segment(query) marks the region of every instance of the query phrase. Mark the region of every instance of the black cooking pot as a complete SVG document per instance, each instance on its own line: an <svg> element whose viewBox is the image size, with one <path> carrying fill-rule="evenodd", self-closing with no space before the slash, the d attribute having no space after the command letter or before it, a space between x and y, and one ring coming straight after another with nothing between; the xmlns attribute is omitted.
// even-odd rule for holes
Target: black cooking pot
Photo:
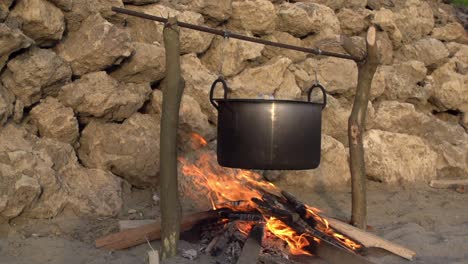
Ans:
<svg viewBox="0 0 468 264"><path fill-rule="evenodd" d="M250 169L277 170L291 170L312 169L318 167L320 162L321 142L321 113L326 104L326 92L323 86L315 83L308 91L308 101L249 99L227 99L228 87L225 80L221 77L212 84L210 94L210 102L218 111L217 150L218 163L222 166L228 167ZM318 87L323 93L323 103L316 103L310 102L311 92ZM224 90L224 99L213 99L215 86L220 82Z"/></svg>

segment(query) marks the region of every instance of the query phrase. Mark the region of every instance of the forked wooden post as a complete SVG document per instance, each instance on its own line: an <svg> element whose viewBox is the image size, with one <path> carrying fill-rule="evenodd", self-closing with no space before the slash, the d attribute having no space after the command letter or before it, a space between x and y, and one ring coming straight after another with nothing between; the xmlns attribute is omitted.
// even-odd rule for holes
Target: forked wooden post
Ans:
<svg viewBox="0 0 468 264"><path fill-rule="evenodd" d="M367 53L364 61L358 63L358 82L352 110L351 114L348 121L348 135L350 154L350 164L352 187L352 210L351 223L356 226L362 229L366 229L367 223L366 219L367 213L367 203L366 198L367 194L366 187L366 177L363 142L363 133L365 130L367 108L370 95L370 90L373 77L379 64L379 60L377 43L376 28L372 26L368 29L366 39ZM345 38L343 46L348 53L355 55L357 49L352 45L350 40Z"/></svg>
<svg viewBox="0 0 468 264"><path fill-rule="evenodd" d="M164 28L163 35L166 54L166 72L165 87L163 90L163 96L161 124L160 139L160 186L161 198L160 202L161 212L161 259L163 260L177 255L177 248L180 232L180 227L181 209L178 192L177 171L177 133L180 103L184 88L184 84L181 78L179 30L176 18L170 17Z"/></svg>

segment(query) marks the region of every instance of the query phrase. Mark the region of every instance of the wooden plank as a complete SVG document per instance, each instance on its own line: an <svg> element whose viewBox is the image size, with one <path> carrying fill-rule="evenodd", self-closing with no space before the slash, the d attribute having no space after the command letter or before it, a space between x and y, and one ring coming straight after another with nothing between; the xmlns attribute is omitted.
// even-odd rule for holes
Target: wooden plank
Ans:
<svg viewBox="0 0 468 264"><path fill-rule="evenodd" d="M360 229L348 224L332 218L324 217L329 223L331 227L340 233L349 237L354 240L358 241L366 247L375 247L384 249L392 253L402 257L409 260L413 260L416 255L414 251L370 233L364 231Z"/></svg>
<svg viewBox="0 0 468 264"><path fill-rule="evenodd" d="M119 230L122 231L130 229L137 228L142 226L156 223L158 221L151 219L147 219L143 220L121 220L118 222L119 226Z"/></svg>
<svg viewBox="0 0 468 264"><path fill-rule="evenodd" d="M468 179L458 179L454 180L431 180L429 186L435 188L454 188L454 189L462 186L467 187L468 187Z"/></svg>
<svg viewBox="0 0 468 264"><path fill-rule="evenodd" d="M161 237L161 225L159 221L152 224L145 225L137 228L125 230L117 233L112 234L96 239L95 243L95 247L110 250L115 250L124 249L145 243L147 240L150 241L162 238ZM218 218L218 211L208 211L206 212L196 213L183 217L181 222L180 231L188 231L195 225L203 220Z"/></svg>
<svg viewBox="0 0 468 264"><path fill-rule="evenodd" d="M237 264L248 264L257 263L259 256L260 253L262 249L263 227L262 225L255 225L252 229L250 233L248 238L245 243L240 256L237 262Z"/></svg>

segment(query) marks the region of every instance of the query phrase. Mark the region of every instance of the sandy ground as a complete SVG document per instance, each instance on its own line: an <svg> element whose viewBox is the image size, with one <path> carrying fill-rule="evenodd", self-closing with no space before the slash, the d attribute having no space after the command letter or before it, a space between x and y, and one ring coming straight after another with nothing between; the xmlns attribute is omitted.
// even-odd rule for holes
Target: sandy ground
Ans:
<svg viewBox="0 0 468 264"><path fill-rule="evenodd" d="M368 221L376 234L410 248L417 252L417 257L412 263L439 264L445 263L454 264L468 264L468 193L458 193L452 190L432 189L426 186L393 187L378 183L371 182L369 186L368 199ZM15 219L8 225L0 226L0 264L42 263L59 264L81 264L88 263L97 264L104 263L133 264L146 263L146 252L151 248L146 244L125 251L111 252L95 249L92 244L95 238L117 230L117 219L104 218L100 219L76 218L70 212L56 219L46 220ZM350 192L314 192L294 189L298 198L321 209L329 215L344 219L349 218L350 206ZM151 218L158 216L157 205L152 203L150 191L134 191L131 195L127 194L126 204L120 219ZM375 263L391 264L410 263L402 258L378 250L370 252ZM223 263L201 253L196 261L191 261L179 257L169 263ZM180 250L199 249L199 245L182 241ZM159 241L151 243L154 248L159 248ZM128 214L128 209L136 209L136 214Z"/></svg>

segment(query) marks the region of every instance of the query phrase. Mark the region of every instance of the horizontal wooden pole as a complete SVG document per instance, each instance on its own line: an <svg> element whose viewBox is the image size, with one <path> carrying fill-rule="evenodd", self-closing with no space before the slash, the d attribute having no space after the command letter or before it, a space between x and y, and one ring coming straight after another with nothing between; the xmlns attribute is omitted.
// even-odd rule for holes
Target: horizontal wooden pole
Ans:
<svg viewBox="0 0 468 264"><path fill-rule="evenodd" d="M303 47L287 44L275 42L270 41L258 38L246 36L225 30L220 30L202 26L187 23L178 21L177 25L181 27L221 36L226 37L237 39L245 41L250 42L292 50L318 55L334 57L345 59L352 60L359 62L364 60L364 58L351 55L326 51L316 48L309 48ZM165 18L152 15L132 10L116 7L112 7L112 11L141 18L155 21L163 23L167 23L168 20Z"/></svg>

